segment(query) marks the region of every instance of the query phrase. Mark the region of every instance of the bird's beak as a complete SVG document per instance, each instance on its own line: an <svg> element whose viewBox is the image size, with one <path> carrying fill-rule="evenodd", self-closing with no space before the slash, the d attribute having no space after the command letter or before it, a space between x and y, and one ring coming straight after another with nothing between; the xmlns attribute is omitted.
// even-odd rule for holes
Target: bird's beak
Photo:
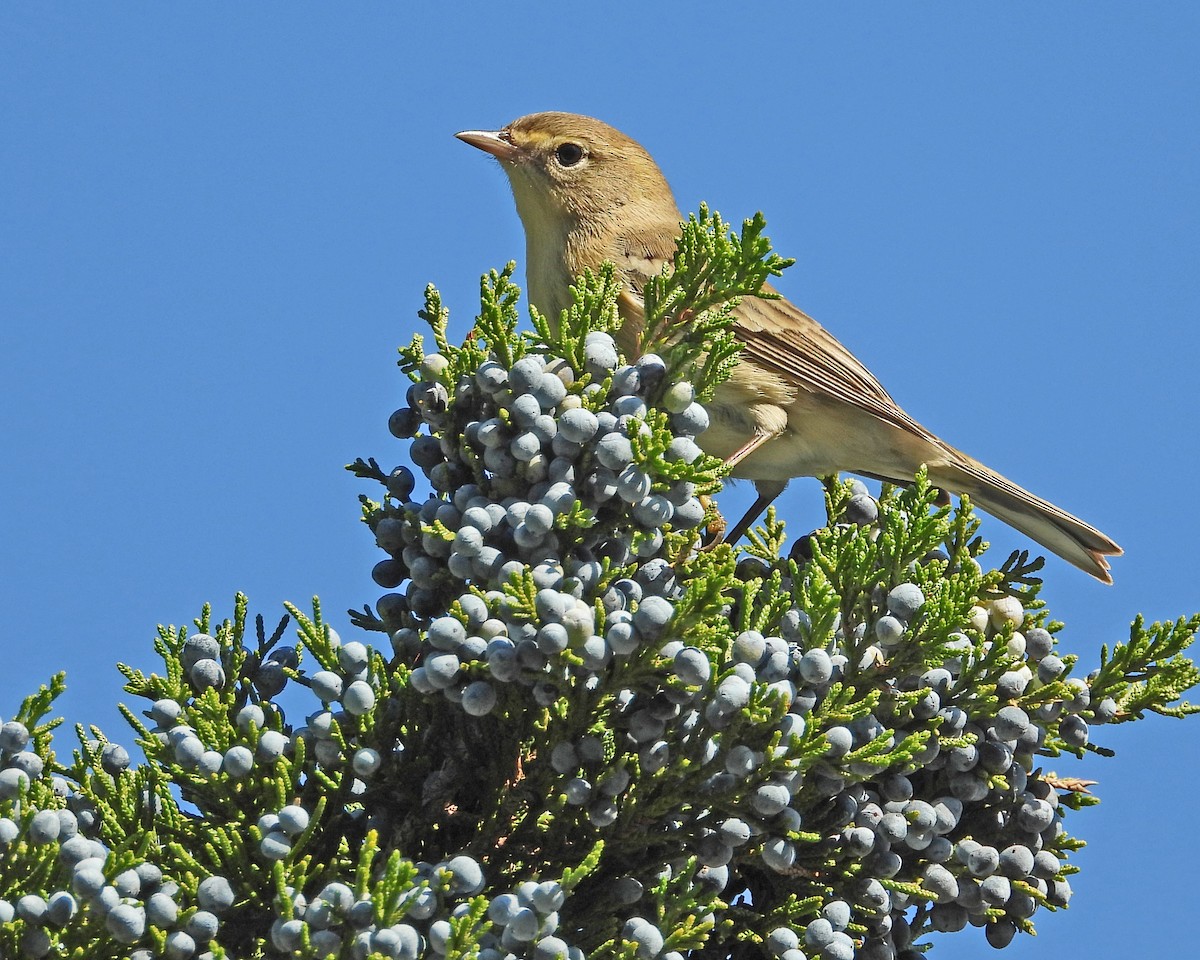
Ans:
<svg viewBox="0 0 1200 960"><path fill-rule="evenodd" d="M523 157L523 152L512 143L506 131L491 131L469 130L456 133L456 137L464 142L480 149L502 161L515 162Z"/></svg>

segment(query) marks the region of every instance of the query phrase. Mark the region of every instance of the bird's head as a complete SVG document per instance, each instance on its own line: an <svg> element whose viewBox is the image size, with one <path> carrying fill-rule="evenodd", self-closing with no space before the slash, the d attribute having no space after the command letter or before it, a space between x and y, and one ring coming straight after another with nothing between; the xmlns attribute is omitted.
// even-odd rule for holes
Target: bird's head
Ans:
<svg viewBox="0 0 1200 960"><path fill-rule="evenodd" d="M496 131L469 130L458 133L456 137L496 157L510 179L519 213L529 235L541 230L559 236L581 226L589 232L600 232L605 224L654 216L678 220L678 212L671 191L657 165L641 145L608 124L589 117L561 112L543 112L525 116Z"/></svg>

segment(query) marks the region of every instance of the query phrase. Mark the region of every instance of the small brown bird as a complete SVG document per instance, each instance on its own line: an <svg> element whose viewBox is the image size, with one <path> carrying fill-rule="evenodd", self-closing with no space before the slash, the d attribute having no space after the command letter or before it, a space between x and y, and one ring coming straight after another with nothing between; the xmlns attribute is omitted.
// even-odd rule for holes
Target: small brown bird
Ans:
<svg viewBox="0 0 1200 960"><path fill-rule="evenodd" d="M1081 520L1030 493L935 436L909 416L892 399L872 374L818 323L784 299L745 298L737 308L736 337L745 346L733 374L707 406L712 425L699 439L705 450L733 464L732 476L754 480L759 496L751 511L736 527L738 536L793 478L847 471L898 483L909 482L923 463L932 482L948 492L968 495L972 502L1098 579L1111 583L1107 557L1123 552L1115 542ZM526 267L529 299L544 315L555 319L570 303L569 285L586 268L594 271L605 261L613 262L628 289L620 304L626 323L617 341L629 355L641 324L640 295L646 281L671 262L682 219L671 190L655 162L637 142L601 121L569 113L547 112L522 117L498 131L463 131L457 137L497 158L510 181L527 239Z"/></svg>

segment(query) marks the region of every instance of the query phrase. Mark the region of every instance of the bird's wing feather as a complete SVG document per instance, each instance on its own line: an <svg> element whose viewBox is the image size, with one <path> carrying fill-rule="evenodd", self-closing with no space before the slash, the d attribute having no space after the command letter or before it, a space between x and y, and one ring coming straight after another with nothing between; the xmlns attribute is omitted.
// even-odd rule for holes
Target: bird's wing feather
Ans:
<svg viewBox="0 0 1200 960"><path fill-rule="evenodd" d="M738 305L736 335L745 348L746 359L777 374L784 382L795 383L815 396L839 401L872 414L881 420L942 447L936 437L901 409L864 365L818 323L781 296L774 300L748 296ZM643 232L633 231L624 236L621 262L617 264L631 287L630 294L621 298L622 313L640 329L641 323L641 291L647 278L657 272L673 253L673 239L667 250L662 229L649 229ZM764 285L764 292L776 294L771 285Z"/></svg>
<svg viewBox="0 0 1200 960"><path fill-rule="evenodd" d="M880 419L935 443L937 438L901 409L867 368L823 327L781 296L777 299L745 298L737 309L737 337L744 344L748 359L803 387L818 396L836 400L871 413ZM764 285L765 292L775 293L769 285Z"/></svg>

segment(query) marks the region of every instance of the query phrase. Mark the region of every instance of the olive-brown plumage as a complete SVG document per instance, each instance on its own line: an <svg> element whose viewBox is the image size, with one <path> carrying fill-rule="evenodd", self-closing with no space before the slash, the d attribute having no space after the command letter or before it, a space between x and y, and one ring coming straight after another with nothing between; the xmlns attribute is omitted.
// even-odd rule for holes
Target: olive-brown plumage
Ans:
<svg viewBox="0 0 1200 960"><path fill-rule="evenodd" d="M745 298L737 309L736 335L744 347L739 364L708 406L712 424L699 440L708 452L734 462L733 476L754 480L760 496L754 510L761 511L793 477L848 471L903 484L924 464L933 483L950 492L968 495L972 502L1102 581L1111 582L1106 557L1123 552L1115 542L1078 518L1039 498L938 438L902 411L872 374L818 323L784 299ZM527 239L527 278L530 300L545 316L556 317L570 302L569 287L576 276L607 261L614 263L628 289L621 302L626 324L617 340L628 354L633 347L640 318L640 293L648 277L659 274L671 260L682 217L668 184L652 158L637 142L601 121L574 114L551 112L524 116L498 131L464 131L457 137L497 157L509 178Z"/></svg>

